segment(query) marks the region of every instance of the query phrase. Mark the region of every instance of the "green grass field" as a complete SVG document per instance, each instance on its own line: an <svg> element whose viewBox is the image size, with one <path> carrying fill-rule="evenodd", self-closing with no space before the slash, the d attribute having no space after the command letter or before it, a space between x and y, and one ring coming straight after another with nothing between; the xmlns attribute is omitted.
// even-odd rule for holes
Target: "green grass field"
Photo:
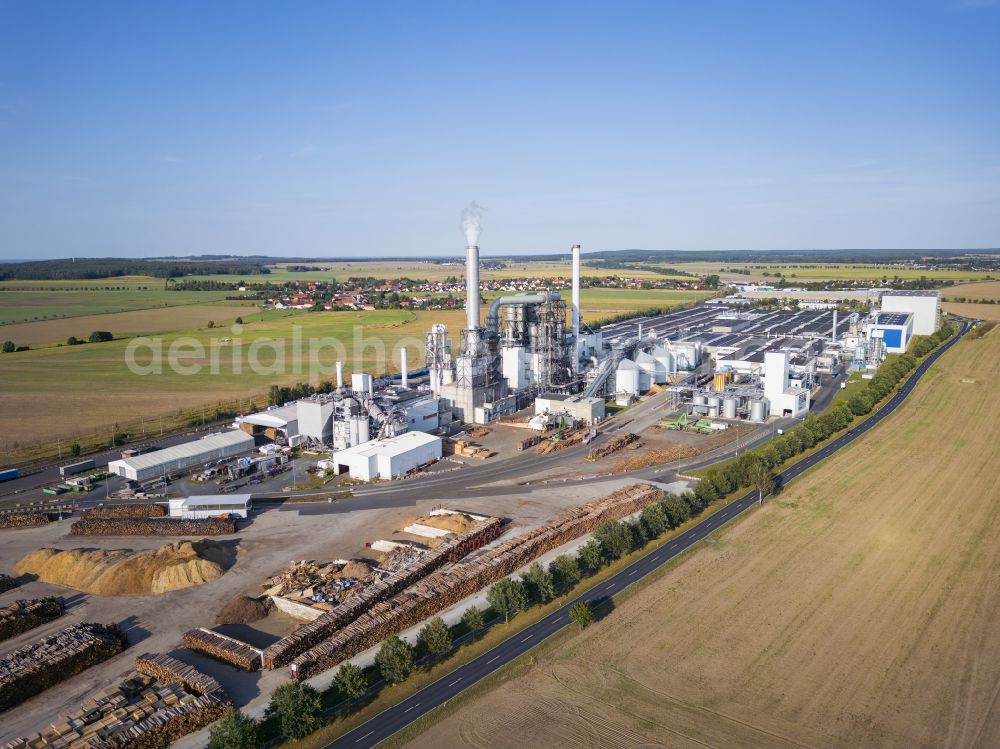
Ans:
<svg viewBox="0 0 1000 749"><path fill-rule="evenodd" d="M730 281L769 280L761 274L766 271L772 274L778 270L791 282L796 278L805 281L834 280L880 280L884 277L890 279L916 280L923 276L929 279L964 281L982 280L991 274L981 272L918 270L871 264L782 264L699 262L674 264L670 267L690 273L717 274ZM723 272L723 268L749 269L752 275L748 276Z"/></svg>

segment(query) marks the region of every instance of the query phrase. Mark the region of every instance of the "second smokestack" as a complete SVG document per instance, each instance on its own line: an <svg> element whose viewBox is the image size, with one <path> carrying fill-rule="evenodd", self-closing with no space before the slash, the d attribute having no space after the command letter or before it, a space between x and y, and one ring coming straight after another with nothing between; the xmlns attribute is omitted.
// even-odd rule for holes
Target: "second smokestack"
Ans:
<svg viewBox="0 0 1000 749"><path fill-rule="evenodd" d="M466 247L466 302L467 330L478 330L480 326L480 301L479 292L480 288L479 275L479 246L471 245Z"/></svg>
<svg viewBox="0 0 1000 749"><path fill-rule="evenodd" d="M407 351L406 347L402 347L400 351L401 365L401 385L404 390L408 387L408 374Z"/></svg>
<svg viewBox="0 0 1000 749"><path fill-rule="evenodd" d="M581 248L579 244L574 244L571 249L572 257L572 270L571 313L572 331L574 338L574 352L572 366L574 374L579 373L580 331L580 259Z"/></svg>

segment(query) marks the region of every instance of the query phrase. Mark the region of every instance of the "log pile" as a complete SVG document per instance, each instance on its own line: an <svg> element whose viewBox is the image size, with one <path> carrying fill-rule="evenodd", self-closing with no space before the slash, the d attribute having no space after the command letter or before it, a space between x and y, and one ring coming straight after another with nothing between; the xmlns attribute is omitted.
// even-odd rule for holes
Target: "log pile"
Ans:
<svg viewBox="0 0 1000 749"><path fill-rule="evenodd" d="M145 655L136 660L136 670L117 685L105 688L87 698L77 710L48 725L43 732L11 741L3 749L162 749L170 743L217 720L226 710L229 700L216 681L198 672L186 664L164 655Z"/></svg>
<svg viewBox="0 0 1000 749"><path fill-rule="evenodd" d="M51 597L27 600L18 600L0 608L0 641L11 638L59 617L65 611L61 600Z"/></svg>
<svg viewBox="0 0 1000 749"><path fill-rule="evenodd" d="M297 656L290 666L291 677L299 679L310 678L379 643L386 638L420 622L514 572L542 554L594 530L605 521L625 517L662 498L662 491L645 484L635 484L603 498L568 511L552 521L488 550L475 558L438 571L391 599L378 603L328 639Z"/></svg>
<svg viewBox="0 0 1000 749"><path fill-rule="evenodd" d="M629 445L639 440L639 436L633 433L628 433L618 436L601 446L591 451L589 458L595 460L609 456Z"/></svg>
<svg viewBox="0 0 1000 749"><path fill-rule="evenodd" d="M38 527L46 525L51 521L47 513L20 512L0 513L0 528L23 528Z"/></svg>
<svg viewBox="0 0 1000 749"><path fill-rule="evenodd" d="M70 535L132 535L155 536L216 536L236 533L237 525L235 519L214 518L200 519L156 518L93 517L87 516L71 524Z"/></svg>
<svg viewBox="0 0 1000 749"><path fill-rule="evenodd" d="M83 518L147 518L166 517L168 508L159 504L147 503L149 504L115 505L108 505L95 508L84 513Z"/></svg>
<svg viewBox="0 0 1000 749"><path fill-rule="evenodd" d="M17 580L9 575L0 573L0 593L6 592L18 586Z"/></svg>
<svg viewBox="0 0 1000 749"><path fill-rule="evenodd" d="M311 622L301 625L293 632L264 650L264 666L270 670L290 663L295 657L330 637L337 631L356 619L373 606L390 598L445 564L453 562L477 548L496 539L501 534L507 520L498 518L489 518L473 531L456 537L425 553L416 564L399 570L366 588Z"/></svg>
<svg viewBox="0 0 1000 749"><path fill-rule="evenodd" d="M80 623L12 652L0 659L0 711L8 709L58 683L121 652L126 644L125 636L117 625L104 625L93 623Z"/></svg>
<svg viewBox="0 0 1000 749"><path fill-rule="evenodd" d="M185 648L203 653L214 659L224 662L246 671L255 671L260 670L262 663L262 652L246 643L231 637L221 635L208 629L200 628L187 631L182 637L181 646Z"/></svg>

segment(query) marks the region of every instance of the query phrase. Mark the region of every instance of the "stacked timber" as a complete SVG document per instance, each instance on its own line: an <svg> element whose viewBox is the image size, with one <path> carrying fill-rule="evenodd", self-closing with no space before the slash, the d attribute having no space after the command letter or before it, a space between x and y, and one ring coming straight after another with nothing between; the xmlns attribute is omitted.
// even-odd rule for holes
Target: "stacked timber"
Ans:
<svg viewBox="0 0 1000 749"><path fill-rule="evenodd" d="M311 622L301 625L289 635L264 650L264 666L270 670L289 663L297 656L325 640L380 602L390 598L442 566L454 562L474 550L498 538L508 521L500 518L488 518L474 530L444 543L422 555L415 564L399 570L366 588Z"/></svg>
<svg viewBox="0 0 1000 749"><path fill-rule="evenodd" d="M18 586L17 580L9 575L0 573L0 593L6 592Z"/></svg>
<svg viewBox="0 0 1000 749"><path fill-rule="evenodd" d="M623 518L662 498L661 491L645 484L635 484L603 498L568 511L552 521L486 551L477 557L436 572L391 599L378 603L328 639L297 656L289 667L292 678L305 679L334 667L343 661L378 644L386 638L420 622L514 572L542 554L594 530L608 520Z"/></svg>
<svg viewBox="0 0 1000 749"><path fill-rule="evenodd" d="M73 523L70 530L70 535L132 535L155 536L213 536L235 534L237 529L236 520L229 518L189 519L167 518L91 517L89 515Z"/></svg>
<svg viewBox="0 0 1000 749"><path fill-rule="evenodd" d="M0 710L5 710L84 670L117 654L124 649L126 642L123 632L115 625L104 625L93 623L80 623L12 652L0 660Z"/></svg>
<svg viewBox="0 0 1000 749"><path fill-rule="evenodd" d="M14 512L8 513L0 513L0 528L23 528L38 527L46 525L50 522L49 514L38 512L22 512L20 513Z"/></svg>
<svg viewBox="0 0 1000 749"><path fill-rule="evenodd" d="M173 742L221 717L230 702L215 680L176 660L162 655L146 655L137 660L136 670L115 686L110 686L90 695L77 710L52 722L40 733L11 741L3 749L161 749Z"/></svg>
<svg viewBox="0 0 1000 749"><path fill-rule="evenodd" d="M87 511L83 514L83 518L145 518L166 517L168 508L160 504L148 503L149 504L113 505L103 506Z"/></svg>
<svg viewBox="0 0 1000 749"><path fill-rule="evenodd" d="M618 436L601 446L592 450L588 457L591 459L599 459L611 455L629 445L639 440L639 436L633 433L627 433Z"/></svg>
<svg viewBox="0 0 1000 749"><path fill-rule="evenodd" d="M262 652L248 644L235 638L225 636L207 629L201 628L187 631L182 637L181 646L191 650L197 651L246 671L256 671L260 669L262 664Z"/></svg>
<svg viewBox="0 0 1000 749"><path fill-rule="evenodd" d="M0 608L0 641L13 637L57 618L64 612L62 601L53 597L40 598L42 599L18 600Z"/></svg>

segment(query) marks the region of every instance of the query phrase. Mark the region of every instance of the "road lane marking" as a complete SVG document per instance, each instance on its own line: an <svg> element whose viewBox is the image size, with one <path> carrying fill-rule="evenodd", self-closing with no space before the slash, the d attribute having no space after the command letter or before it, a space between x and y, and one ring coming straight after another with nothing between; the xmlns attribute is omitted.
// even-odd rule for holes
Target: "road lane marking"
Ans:
<svg viewBox="0 0 1000 749"><path fill-rule="evenodd" d="M374 733L374 731L369 731L369 732L354 741L356 742L354 743L358 743L365 739Z"/></svg>
<svg viewBox="0 0 1000 749"><path fill-rule="evenodd" d="M630 572L629 571L629 576L635 575L638 570L636 570L635 569Z"/></svg>
<svg viewBox="0 0 1000 749"><path fill-rule="evenodd" d="M527 640L531 639L533 635L529 634L529 635L522 639L521 641L522 643L527 641Z"/></svg>
<svg viewBox="0 0 1000 749"><path fill-rule="evenodd" d="M414 709L419 706L419 702L409 707L404 710L404 713L407 713L413 709Z"/></svg>
<svg viewBox="0 0 1000 749"><path fill-rule="evenodd" d="M495 656L487 662L487 665L499 659L501 657L498 655L496 656Z"/></svg>
<svg viewBox="0 0 1000 749"><path fill-rule="evenodd" d="M447 685L449 687L453 686L456 684L460 681L461 681L462 677L459 677L452 682Z"/></svg>

